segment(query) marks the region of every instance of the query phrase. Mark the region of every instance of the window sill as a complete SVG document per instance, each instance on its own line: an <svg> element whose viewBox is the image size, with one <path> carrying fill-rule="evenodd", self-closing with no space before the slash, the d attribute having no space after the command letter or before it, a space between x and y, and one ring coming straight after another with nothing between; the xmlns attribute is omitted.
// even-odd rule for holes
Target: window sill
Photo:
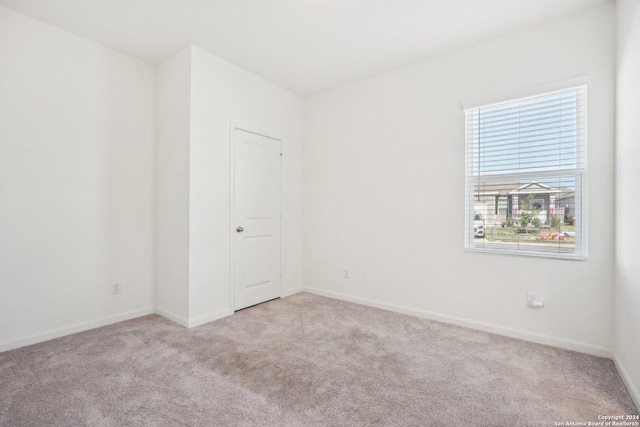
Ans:
<svg viewBox="0 0 640 427"><path fill-rule="evenodd" d="M531 251L518 251L498 249L465 248L465 252L478 253L492 255L502 255L518 257L544 258L549 259L572 261L587 261L587 256L568 254L562 254L545 252Z"/></svg>

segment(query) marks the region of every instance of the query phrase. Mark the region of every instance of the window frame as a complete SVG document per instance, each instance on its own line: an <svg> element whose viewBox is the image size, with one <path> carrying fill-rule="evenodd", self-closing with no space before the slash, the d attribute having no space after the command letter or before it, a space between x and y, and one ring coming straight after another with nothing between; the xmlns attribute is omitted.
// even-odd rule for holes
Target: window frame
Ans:
<svg viewBox="0 0 640 427"><path fill-rule="evenodd" d="M465 119L465 226L465 251L487 254L580 261L586 261L588 256L587 221L588 217L587 206L587 186L588 166L587 162L588 136L588 80L586 75L550 84L536 87L503 96L463 103L463 107ZM524 101L529 98L535 98L579 88L584 89L584 127L582 140L578 141L579 145L577 149L582 151L581 165L573 169L561 169L552 171L532 172L523 172L511 174L494 174L475 176L470 171L468 159L470 148L473 144L473 139L469 135L467 116L469 111L481 108ZM575 178L575 210L580 212L576 230L576 248L575 253L540 251L532 249L512 249L475 247L474 219L475 205L473 200L475 193L475 185L484 181L518 179L534 180L547 177L571 177Z"/></svg>

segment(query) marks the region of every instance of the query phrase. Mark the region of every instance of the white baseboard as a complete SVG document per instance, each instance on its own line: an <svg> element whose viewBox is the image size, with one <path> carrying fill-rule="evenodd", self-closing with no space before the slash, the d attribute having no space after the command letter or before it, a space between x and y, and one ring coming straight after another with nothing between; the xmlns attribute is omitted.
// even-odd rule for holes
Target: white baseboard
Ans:
<svg viewBox="0 0 640 427"><path fill-rule="evenodd" d="M228 316L232 315L235 311L228 309L217 312L209 314L199 317L195 319L189 320L188 324L188 328L196 327Z"/></svg>
<svg viewBox="0 0 640 427"><path fill-rule="evenodd" d="M282 298L285 298L294 295L298 293L304 292L304 288L303 287L299 287L297 288L291 289L283 292L282 294Z"/></svg>
<svg viewBox="0 0 640 427"><path fill-rule="evenodd" d="M156 307L154 312L159 315L180 325L186 327L188 327L189 323L187 319L172 312L168 310L158 307Z"/></svg>
<svg viewBox="0 0 640 427"><path fill-rule="evenodd" d="M0 342L0 352L15 349L29 345L35 344L68 335L81 332L108 325L155 313L154 308L146 308L109 316L94 320L54 329L40 333L17 339L8 341Z"/></svg>
<svg viewBox="0 0 640 427"><path fill-rule="evenodd" d="M196 327L219 319L233 314L233 310L228 309L218 312L209 314L190 320L189 320L170 311L159 307L155 309L155 313L172 321L184 327L189 328Z"/></svg>
<svg viewBox="0 0 640 427"><path fill-rule="evenodd" d="M618 356L614 353L613 359L615 364L626 387L636 406L636 410L640 411L640 393L636 387L633 383L626 369L625 369Z"/></svg>
<svg viewBox="0 0 640 427"><path fill-rule="evenodd" d="M372 300L314 288L309 288L305 287L303 291L322 296L333 298L400 313L465 327L506 336L523 340L552 346L597 356L601 357L612 358L613 354L612 349L537 333L529 332L525 331L448 315L416 309Z"/></svg>

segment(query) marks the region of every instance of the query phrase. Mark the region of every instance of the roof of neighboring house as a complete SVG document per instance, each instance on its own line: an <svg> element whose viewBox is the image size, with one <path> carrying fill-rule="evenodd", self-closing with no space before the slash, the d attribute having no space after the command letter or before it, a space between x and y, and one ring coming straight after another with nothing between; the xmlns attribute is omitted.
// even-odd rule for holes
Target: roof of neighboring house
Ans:
<svg viewBox="0 0 640 427"><path fill-rule="evenodd" d="M536 181L532 181L524 185L520 182L516 181L484 181L476 184L476 194L482 196L491 196L489 195L502 196L524 194L556 194L560 198L570 197L575 193L575 189L567 187L553 187L540 183Z"/></svg>

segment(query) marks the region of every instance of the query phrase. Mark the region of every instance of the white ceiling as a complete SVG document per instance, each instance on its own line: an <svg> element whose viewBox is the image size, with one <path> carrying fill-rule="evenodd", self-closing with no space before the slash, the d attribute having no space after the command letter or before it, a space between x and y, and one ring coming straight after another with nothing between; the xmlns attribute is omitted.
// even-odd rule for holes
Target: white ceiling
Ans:
<svg viewBox="0 0 640 427"><path fill-rule="evenodd" d="M0 0L0 4L58 27L136 57L155 63L160 63L188 44L194 44L296 93L306 95L332 88L416 62L442 52L496 36L536 22L600 3L607 0Z"/></svg>

